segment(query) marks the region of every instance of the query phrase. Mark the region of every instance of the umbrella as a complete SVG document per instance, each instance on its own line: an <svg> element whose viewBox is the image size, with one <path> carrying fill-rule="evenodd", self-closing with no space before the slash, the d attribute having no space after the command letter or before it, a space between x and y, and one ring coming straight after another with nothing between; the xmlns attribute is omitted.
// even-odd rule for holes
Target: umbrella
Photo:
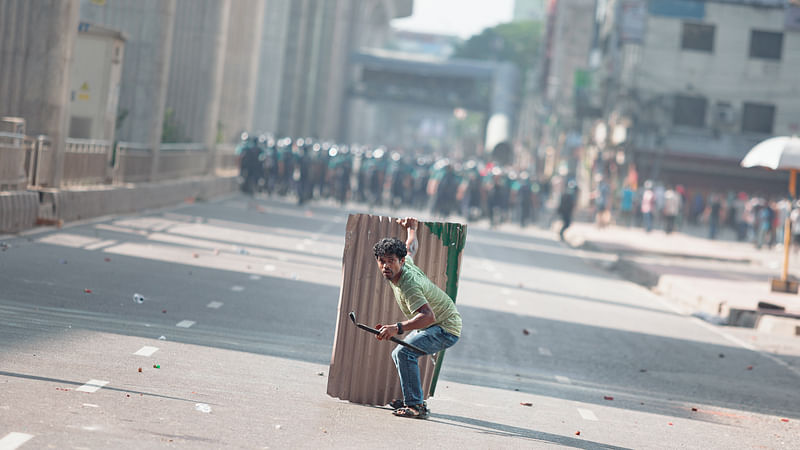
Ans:
<svg viewBox="0 0 800 450"><path fill-rule="evenodd" d="M783 136L768 139L759 143L749 151L740 164L743 168L764 167L774 170L791 170L789 189L792 199L796 197L796 178L797 172L800 168L800 139L796 136L789 137ZM772 289L780 291L798 293L797 284L788 282L788 270L789 248L791 241L790 220L787 216L784 226L784 258L780 283L775 283L779 280L773 280Z"/></svg>
<svg viewBox="0 0 800 450"><path fill-rule="evenodd" d="M782 136L784 137L774 137L761 142L752 148L747 154L741 162L742 167L748 168L760 166L769 168L775 170L795 170L800 169L800 138L795 136L791 137Z"/></svg>

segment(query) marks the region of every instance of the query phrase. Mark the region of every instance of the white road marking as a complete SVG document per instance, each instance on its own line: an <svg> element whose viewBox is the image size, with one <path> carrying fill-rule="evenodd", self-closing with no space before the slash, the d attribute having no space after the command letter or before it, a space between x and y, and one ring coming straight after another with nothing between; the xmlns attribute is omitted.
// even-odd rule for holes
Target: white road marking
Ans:
<svg viewBox="0 0 800 450"><path fill-rule="evenodd" d="M13 450L19 447L29 440L35 436L29 434L18 432L12 432L0 439L0 450Z"/></svg>
<svg viewBox="0 0 800 450"><path fill-rule="evenodd" d="M552 354L550 350L546 348L542 347L539 347L538 350L540 355L547 356L552 356Z"/></svg>
<svg viewBox="0 0 800 450"><path fill-rule="evenodd" d="M87 383L80 387L75 390L77 391L91 393L95 392L101 388L109 383L108 381L91 379Z"/></svg>
<svg viewBox="0 0 800 450"><path fill-rule="evenodd" d="M224 304L223 302L213 301L206 306L209 308L215 309L219 309Z"/></svg>
<svg viewBox="0 0 800 450"><path fill-rule="evenodd" d="M598 419L594 413L591 410L580 408L577 409L583 419L593 421L598 421Z"/></svg>
<svg viewBox="0 0 800 450"><path fill-rule="evenodd" d="M115 240L104 240L106 241L102 241L86 245L83 248L86 250L95 250L111 246L116 244L118 242Z"/></svg>
<svg viewBox="0 0 800 450"><path fill-rule="evenodd" d="M250 280L259 280L262 278L258 275L250 275Z"/></svg>
<svg viewBox="0 0 800 450"><path fill-rule="evenodd" d="M245 289L243 286L235 285L230 288L230 289L235 292L241 292L245 290Z"/></svg>
<svg viewBox="0 0 800 450"><path fill-rule="evenodd" d="M567 377L563 376L555 376L556 381L563 384L571 384L571 380Z"/></svg>
<svg viewBox="0 0 800 450"><path fill-rule="evenodd" d="M212 409L208 404L202 403L196 403L195 408L198 411L205 413L209 413L213 410Z"/></svg>
<svg viewBox="0 0 800 450"><path fill-rule="evenodd" d="M176 324L177 327L188 328L194 325L196 322L188 320L184 320Z"/></svg>
<svg viewBox="0 0 800 450"><path fill-rule="evenodd" d="M95 408L99 408L99 405L87 403L83 403L82 406L87 407Z"/></svg>
<svg viewBox="0 0 800 450"><path fill-rule="evenodd" d="M149 357L150 356L157 351L159 351L157 347L148 346L144 346L136 352L135 351L134 355Z"/></svg>

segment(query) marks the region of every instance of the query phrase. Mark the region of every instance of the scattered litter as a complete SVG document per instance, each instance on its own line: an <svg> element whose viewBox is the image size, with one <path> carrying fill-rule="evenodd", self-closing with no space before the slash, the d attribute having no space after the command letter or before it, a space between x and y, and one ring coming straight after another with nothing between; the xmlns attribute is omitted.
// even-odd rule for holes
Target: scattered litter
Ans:
<svg viewBox="0 0 800 450"><path fill-rule="evenodd" d="M210 413L211 409L210 405L203 403L198 403L194 406L196 410L204 413Z"/></svg>
<svg viewBox="0 0 800 450"><path fill-rule="evenodd" d="M753 370L753 366L752 365L748 365L750 366L747 366L746 370Z"/></svg>
<svg viewBox="0 0 800 450"><path fill-rule="evenodd" d="M246 249L242 248L238 250L238 253L242 255L248 255L249 253Z"/></svg>
<svg viewBox="0 0 800 450"><path fill-rule="evenodd" d="M104 257L104 261L107 262L111 262L111 258L106 257L105 259Z"/></svg>
<svg viewBox="0 0 800 450"><path fill-rule="evenodd" d="M199 258L199 254L197 253L192 253L192 257L195 258Z"/></svg>
<svg viewBox="0 0 800 450"><path fill-rule="evenodd" d="M162 313L166 314L167 312L167 310L162 310Z"/></svg>
<svg viewBox="0 0 800 450"><path fill-rule="evenodd" d="M141 367L139 367L138 370L139 373L142 373L143 371Z"/></svg>
<svg viewBox="0 0 800 450"><path fill-rule="evenodd" d="M520 404L521 406L532 407L533 405L532 403L528 402L521 402Z"/></svg>
<svg viewBox="0 0 800 450"><path fill-rule="evenodd" d="M131 394L126 394L126 398L127 396L129 399L130 395Z"/></svg>
<svg viewBox="0 0 800 450"><path fill-rule="evenodd" d="M262 278L258 275L250 275L249 279L256 281L260 280Z"/></svg>
<svg viewBox="0 0 800 450"><path fill-rule="evenodd" d="M581 431L577 431L576 430L575 435L579 436L581 435Z"/></svg>
<svg viewBox="0 0 800 450"><path fill-rule="evenodd" d="M138 304L142 304L145 300L145 297L138 293L134 293L133 296L133 301Z"/></svg>
<svg viewBox="0 0 800 450"><path fill-rule="evenodd" d="M614 397L612 396L604 396L604 400L613 401L614 399Z"/></svg>
<svg viewBox="0 0 800 450"><path fill-rule="evenodd" d="M63 388L56 387L56 390L63 391L68 391L71 389Z"/></svg>
<svg viewBox="0 0 800 450"><path fill-rule="evenodd" d="M83 290L85 291L84 292L88 294L91 294L92 292L92 290L87 288Z"/></svg>
<svg viewBox="0 0 800 450"><path fill-rule="evenodd" d="M672 422L668 422L669 427L670 426L673 426L673 423Z"/></svg>
<svg viewBox="0 0 800 450"><path fill-rule="evenodd" d="M299 279L298 278L298 274L297 273L293 273L292 275L292 279L295 280Z"/></svg>
<svg viewBox="0 0 800 450"><path fill-rule="evenodd" d="M159 364L155 364L154 363L153 368L160 369L160 365Z"/></svg>
<svg viewBox="0 0 800 450"><path fill-rule="evenodd" d="M220 250L219 249L215 249L214 251L214 255L218 255L220 254Z"/></svg>
<svg viewBox="0 0 800 450"><path fill-rule="evenodd" d="M530 334L530 331L527 329L523 329L522 331L523 335L527 335L526 336Z"/></svg>
<svg viewBox="0 0 800 450"><path fill-rule="evenodd" d="M694 407L693 408L692 406L691 411L696 412L698 411L698 409Z"/></svg>
<svg viewBox="0 0 800 450"><path fill-rule="evenodd" d="M788 423L789 421L789 419L783 418L782 417L781 421L784 422Z"/></svg>
<svg viewBox="0 0 800 450"><path fill-rule="evenodd" d="M320 376L324 376L324 372L318 372L318 374L316 375Z"/></svg>
<svg viewBox="0 0 800 450"><path fill-rule="evenodd" d="M67 264L67 260L63 259L60 259L59 262L59 264Z"/></svg>
<svg viewBox="0 0 800 450"><path fill-rule="evenodd" d="M99 405L86 403L83 403L82 406L87 407L95 408L99 408Z"/></svg>
<svg viewBox="0 0 800 450"><path fill-rule="evenodd" d="M724 354L720 353L719 356L719 358L724 358Z"/></svg>
<svg viewBox="0 0 800 450"><path fill-rule="evenodd" d="M282 426L278 424L279 425L275 425L275 429L278 430L279 430L283 427Z"/></svg>
<svg viewBox="0 0 800 450"><path fill-rule="evenodd" d="M190 204L194 204L196 199L194 198L196 197L186 197L184 200L185 203Z"/></svg>
<svg viewBox="0 0 800 450"><path fill-rule="evenodd" d="M162 335L162 336L159 337L158 340L166 340L166 337Z"/></svg>
<svg viewBox="0 0 800 450"><path fill-rule="evenodd" d="M0 250L5 251L9 248L9 245L7 243L0 241Z"/></svg>

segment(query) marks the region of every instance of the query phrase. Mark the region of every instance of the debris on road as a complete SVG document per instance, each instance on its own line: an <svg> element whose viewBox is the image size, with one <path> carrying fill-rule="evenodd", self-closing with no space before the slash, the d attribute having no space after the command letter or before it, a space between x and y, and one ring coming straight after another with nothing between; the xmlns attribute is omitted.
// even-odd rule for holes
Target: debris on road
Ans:
<svg viewBox="0 0 800 450"><path fill-rule="evenodd" d="M107 262L111 262L111 258L106 257L105 259L104 257L104 261Z"/></svg>
<svg viewBox="0 0 800 450"><path fill-rule="evenodd" d="M85 293L90 294L92 293L92 290L91 289L85 288L84 291Z"/></svg>
<svg viewBox="0 0 800 450"><path fill-rule="evenodd" d="M199 258L199 254L197 253L192 253L192 257L195 258Z"/></svg>
<svg viewBox="0 0 800 450"><path fill-rule="evenodd" d="M782 417L781 421L784 422L788 423L789 421L789 419L783 418Z"/></svg>
<svg viewBox="0 0 800 450"><path fill-rule="evenodd" d="M138 293L134 293L133 296L133 301L138 304L142 304L145 300L145 297Z"/></svg>
<svg viewBox="0 0 800 450"><path fill-rule="evenodd" d="M157 339L162 340L166 340L166 337L162 335L163 336L161 336Z"/></svg>
<svg viewBox="0 0 800 450"><path fill-rule="evenodd" d="M668 422L669 427L670 426L673 426L673 423L672 422Z"/></svg>
<svg viewBox="0 0 800 450"><path fill-rule="evenodd" d="M167 310L162 310L162 313L166 314L167 312Z"/></svg>
<svg viewBox="0 0 800 450"><path fill-rule="evenodd" d="M283 427L279 424L278 424L274 426L276 427L274 428L277 430L279 430Z"/></svg>
<svg viewBox="0 0 800 450"><path fill-rule="evenodd" d="M640 373L646 373L647 371L647 369L640 369Z"/></svg>
<svg viewBox="0 0 800 450"><path fill-rule="evenodd" d="M698 409L694 407L693 408L692 406L691 411L696 412L698 411Z"/></svg>
<svg viewBox="0 0 800 450"><path fill-rule="evenodd" d="M720 353L719 356L719 358L724 358L724 354Z"/></svg>
<svg viewBox="0 0 800 450"><path fill-rule="evenodd" d="M752 365L748 365L750 366L747 366L746 370L753 370L753 366Z"/></svg>
<svg viewBox="0 0 800 450"><path fill-rule="evenodd" d="M63 259L60 259L59 262L59 264L67 264L67 260Z"/></svg>
<svg viewBox="0 0 800 450"><path fill-rule="evenodd" d="M604 400L613 401L614 399L614 397L612 396L604 396Z"/></svg>
<svg viewBox="0 0 800 450"><path fill-rule="evenodd" d="M62 388L56 387L56 390L65 391L70 391L70 389L64 388Z"/></svg>
<svg viewBox="0 0 800 450"><path fill-rule="evenodd" d="M153 368L160 369L160 365L159 364L155 364L154 363Z"/></svg>
<svg viewBox="0 0 800 450"><path fill-rule="evenodd" d="M523 329L522 331L524 336L525 334L526 336L530 334L530 331L527 329Z"/></svg>
<svg viewBox="0 0 800 450"><path fill-rule="evenodd" d="M324 376L324 372L318 372L318 374L316 375L320 376Z"/></svg>
<svg viewBox="0 0 800 450"><path fill-rule="evenodd" d="M138 370L139 373L142 373L143 371L141 367L139 367Z"/></svg>
<svg viewBox="0 0 800 450"><path fill-rule="evenodd" d="M581 435L581 431L577 431L576 430L575 435L579 436Z"/></svg>
<svg viewBox="0 0 800 450"><path fill-rule="evenodd" d="M521 402L520 404L521 406L532 407L533 405L532 403L528 402Z"/></svg>
<svg viewBox="0 0 800 450"><path fill-rule="evenodd" d="M210 413L212 409L211 408L208 404L202 403L198 403L194 406L196 410L204 413Z"/></svg>

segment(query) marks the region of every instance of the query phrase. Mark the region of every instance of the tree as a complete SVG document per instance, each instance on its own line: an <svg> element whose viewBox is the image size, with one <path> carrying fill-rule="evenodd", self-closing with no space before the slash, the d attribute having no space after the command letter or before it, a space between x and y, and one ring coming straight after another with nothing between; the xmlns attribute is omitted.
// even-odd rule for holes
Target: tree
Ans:
<svg viewBox="0 0 800 450"><path fill-rule="evenodd" d="M543 23L536 21L521 21L498 25L484 30L479 34L475 35L457 47L452 57L459 58L512 62L517 66L524 81L528 70L532 69L539 61L543 27Z"/></svg>

